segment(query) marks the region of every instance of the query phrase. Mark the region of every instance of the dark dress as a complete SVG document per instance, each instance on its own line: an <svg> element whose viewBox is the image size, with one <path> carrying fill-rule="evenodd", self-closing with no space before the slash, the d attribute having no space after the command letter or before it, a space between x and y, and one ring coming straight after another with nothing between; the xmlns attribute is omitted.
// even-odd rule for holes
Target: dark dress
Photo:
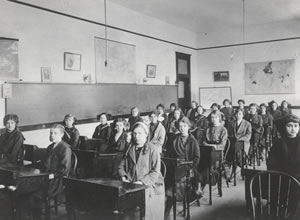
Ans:
<svg viewBox="0 0 300 220"><path fill-rule="evenodd" d="M195 119L198 114L197 111L196 107L195 109L191 108L188 110L186 117L187 116L191 122L195 122Z"/></svg>
<svg viewBox="0 0 300 220"><path fill-rule="evenodd" d="M46 172L55 174L54 175L54 179L51 180L49 184L48 195L50 196L54 196L58 194L63 191L63 186L62 177L67 176L68 176L71 168L71 157L72 153L71 146L64 142L64 141L60 141L55 148L53 142L52 144L48 146L46 153L46 158L44 162L44 168Z"/></svg>
<svg viewBox="0 0 300 220"><path fill-rule="evenodd" d="M194 135L196 138L199 144L200 145L205 139L205 131L207 128L209 124L209 123L206 116L202 115L197 115L197 117L195 119L195 125L194 125L196 128L195 135Z"/></svg>
<svg viewBox="0 0 300 220"><path fill-rule="evenodd" d="M68 128L69 127L65 127L65 133L63 137L63 140L68 144L72 147L71 148L76 149L80 146L78 146L79 142L79 139L80 135L78 130L74 127Z"/></svg>
<svg viewBox="0 0 300 220"><path fill-rule="evenodd" d="M234 119L234 109L231 107L223 107L220 111L224 114L225 120L225 126L228 130L229 126Z"/></svg>
<svg viewBox="0 0 300 220"><path fill-rule="evenodd" d="M99 145L97 151L101 153L106 152L109 146L109 142L111 137L112 131L111 127L106 123L107 124L101 124L96 127L93 136L91 137L99 140Z"/></svg>
<svg viewBox="0 0 300 220"><path fill-rule="evenodd" d="M127 144L126 139L127 139L127 135L125 131L123 131L119 138L118 138L116 142L115 137L116 134L113 134L111 137L109 151L112 152L124 152L126 149Z"/></svg>
<svg viewBox="0 0 300 220"><path fill-rule="evenodd" d="M10 133L6 130L5 129L5 133L0 136L0 158L3 162L5 161L16 164L23 164L23 158L24 152L23 143L25 139L21 132L17 129L16 129Z"/></svg>
<svg viewBox="0 0 300 220"><path fill-rule="evenodd" d="M168 150L165 155L165 157L170 158L175 158L184 159L189 161L193 161L192 168L193 172L195 176L195 180L197 181L199 177L198 176L197 167L199 163L200 159L200 149L197 141L194 136L190 134L186 137L182 137L181 134L178 134L173 141L172 147L168 149ZM176 176L178 181L176 185L177 186L178 200L182 200L184 193L184 188L186 172L188 171L185 166L182 169L178 168ZM165 193L169 196L173 195L172 194L171 185L172 187L171 177L168 176L168 172L165 180L167 192ZM168 166L167 169L168 171Z"/></svg>
<svg viewBox="0 0 300 220"><path fill-rule="evenodd" d="M253 115L249 114L247 120L248 121L251 123L252 131L252 135L250 140L250 144L253 145L258 146L258 143L260 139L260 135L262 134L263 122L262 117L256 113L257 114ZM252 151L251 147L250 150L251 151Z"/></svg>
<svg viewBox="0 0 300 220"><path fill-rule="evenodd" d="M139 122L143 122L143 119L139 116L135 116L137 117L130 116L128 121L130 126L130 131L132 131L132 128L135 123Z"/></svg>
<svg viewBox="0 0 300 220"><path fill-rule="evenodd" d="M262 138L261 144L266 147L269 145L272 136L273 126L273 119L272 115L268 112L265 113L267 114L262 115L261 113L260 115L262 118L264 130L263 140Z"/></svg>
<svg viewBox="0 0 300 220"><path fill-rule="evenodd" d="M284 117L288 115L292 114L291 109L287 108L280 108L282 117Z"/></svg>

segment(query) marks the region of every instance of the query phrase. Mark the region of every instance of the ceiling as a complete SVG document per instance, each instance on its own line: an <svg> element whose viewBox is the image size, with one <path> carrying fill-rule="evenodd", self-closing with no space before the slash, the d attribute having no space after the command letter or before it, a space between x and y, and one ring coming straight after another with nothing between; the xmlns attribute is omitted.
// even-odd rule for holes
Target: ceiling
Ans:
<svg viewBox="0 0 300 220"><path fill-rule="evenodd" d="M166 22L192 31L198 34L204 34L216 32L225 28L228 30L242 29L243 19L243 0L107 0L109 1L142 13L159 19ZM272 24L280 22L293 22L297 21L300 22L300 0L245 0L245 24L247 27L258 25Z"/></svg>

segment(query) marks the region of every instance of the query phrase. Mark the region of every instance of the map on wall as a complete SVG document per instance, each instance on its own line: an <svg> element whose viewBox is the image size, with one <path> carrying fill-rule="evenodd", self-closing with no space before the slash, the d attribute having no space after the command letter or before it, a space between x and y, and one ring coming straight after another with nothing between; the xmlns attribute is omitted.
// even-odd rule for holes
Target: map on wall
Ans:
<svg viewBox="0 0 300 220"><path fill-rule="evenodd" d="M199 104L202 105L205 109L209 109L210 107L213 103L222 104L223 100L226 99L232 100L232 94L231 87L203 87L199 88Z"/></svg>
<svg viewBox="0 0 300 220"><path fill-rule="evenodd" d="M113 41L100 38L95 38L96 65L96 76L97 82L104 83L116 83L116 78L119 83L136 83L136 49L135 45L132 45L120 42Z"/></svg>
<svg viewBox="0 0 300 220"><path fill-rule="evenodd" d="M284 94L295 93L295 60L292 59L290 60L271 61L265 62L249 63L245 63L245 94Z"/></svg>
<svg viewBox="0 0 300 220"><path fill-rule="evenodd" d="M0 37L0 79L18 79L18 75L19 75L18 71L19 67L18 62L18 42L17 40L7 39L1 39Z"/></svg>

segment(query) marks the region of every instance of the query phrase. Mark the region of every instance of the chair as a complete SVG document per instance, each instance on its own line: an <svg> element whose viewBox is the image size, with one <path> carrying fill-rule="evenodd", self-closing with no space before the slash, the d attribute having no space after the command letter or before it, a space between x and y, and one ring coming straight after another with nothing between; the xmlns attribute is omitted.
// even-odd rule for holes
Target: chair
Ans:
<svg viewBox="0 0 300 220"><path fill-rule="evenodd" d="M79 139L78 145L78 149L86 149L86 145L85 141L89 139L88 138L87 136L80 136Z"/></svg>
<svg viewBox="0 0 300 220"><path fill-rule="evenodd" d="M54 208L55 210L55 214L58 215L58 206L61 204L63 204L63 202L59 203L58 200L59 195L55 195L57 196L51 197L46 196L46 218L49 219L50 219L50 212L51 208ZM77 157L74 151L72 151L71 160L71 169L67 177L72 176L76 174L77 165L78 159L77 161ZM51 206L51 200L53 200L53 206Z"/></svg>
<svg viewBox="0 0 300 220"><path fill-rule="evenodd" d="M252 210L252 214L253 220L264 219L273 219L277 220L288 219L299 219L299 214L298 212L298 216L295 216L297 211L299 212L300 206L300 183L297 179L286 173L274 171L265 171L257 173L251 180L250 185L250 194Z"/></svg>
<svg viewBox="0 0 300 220"><path fill-rule="evenodd" d="M235 159L235 155L232 157L234 157L232 162L228 157L231 155L229 155L232 150L232 148L234 148L234 146L231 146L231 143L229 139L227 139L226 145L224 149L224 154L221 166L221 168L224 173L224 175L226 182L227 187L229 188L229 183L231 180L233 174L234 178L234 186L236 186L236 172ZM231 173L229 177L227 177L226 172L226 166L229 167L231 167ZM234 149L233 150L234 153Z"/></svg>
<svg viewBox="0 0 300 220"><path fill-rule="evenodd" d="M24 151L24 155L23 160L24 160L24 164L25 166L25 161L31 162L31 164L35 164L36 160L35 159L34 151L39 148L35 145L25 144L23 144Z"/></svg>

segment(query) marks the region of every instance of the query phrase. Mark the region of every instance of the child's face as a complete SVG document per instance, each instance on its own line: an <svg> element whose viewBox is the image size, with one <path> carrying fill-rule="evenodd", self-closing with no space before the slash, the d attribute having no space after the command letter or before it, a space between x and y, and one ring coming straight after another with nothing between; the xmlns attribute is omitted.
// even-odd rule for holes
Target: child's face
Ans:
<svg viewBox="0 0 300 220"><path fill-rule="evenodd" d="M242 120L243 118L243 113L240 111L238 111L236 115L238 120Z"/></svg>
<svg viewBox="0 0 300 220"><path fill-rule="evenodd" d="M117 122L115 128L117 132L120 132L124 130L124 126L125 127L123 122Z"/></svg>
<svg viewBox="0 0 300 220"><path fill-rule="evenodd" d="M65 119L65 123L68 128L71 128L72 127L74 122L74 118L73 117L69 117Z"/></svg>
<svg viewBox="0 0 300 220"><path fill-rule="evenodd" d="M174 116L177 121L180 117L180 111L179 110L175 110L174 115Z"/></svg>
<svg viewBox="0 0 300 220"><path fill-rule="evenodd" d="M283 102L283 107L286 108L288 107L288 103L287 102Z"/></svg>
<svg viewBox="0 0 300 220"><path fill-rule="evenodd" d="M197 110L198 115L199 114L203 114L203 108L202 107L198 107Z"/></svg>
<svg viewBox="0 0 300 220"><path fill-rule="evenodd" d="M138 115L138 109L134 108L133 110L132 108L132 115L133 117L137 117Z"/></svg>
<svg viewBox="0 0 300 220"><path fill-rule="evenodd" d="M189 127L188 124L184 123L185 122L180 122L179 125L179 130L181 134L186 134L184 135L188 134Z"/></svg>
<svg viewBox="0 0 300 220"><path fill-rule="evenodd" d="M273 103L272 105L272 109L275 110L277 109L277 103Z"/></svg>
<svg viewBox="0 0 300 220"><path fill-rule="evenodd" d="M61 130L57 128L52 128L54 129L50 129L50 134L49 138L50 142L56 143L60 142L64 134L63 135L63 131L62 133Z"/></svg>
<svg viewBox="0 0 300 220"><path fill-rule="evenodd" d="M251 106L249 110L251 115L255 115L256 114L256 110L257 110L255 106Z"/></svg>
<svg viewBox="0 0 300 220"><path fill-rule="evenodd" d="M9 131L7 132L11 132L15 130L16 126L16 122L13 120L9 120L5 123L7 124L5 125L7 130Z"/></svg>
<svg viewBox="0 0 300 220"><path fill-rule="evenodd" d="M266 113L266 107L265 106L261 106L260 109L263 114Z"/></svg>
<svg viewBox="0 0 300 220"><path fill-rule="evenodd" d="M191 105L192 108L195 109L197 107L195 102L192 102Z"/></svg>
<svg viewBox="0 0 300 220"><path fill-rule="evenodd" d="M299 123L291 122L290 122L285 125L287 126L285 126L288 137L296 137L299 132Z"/></svg>
<svg viewBox="0 0 300 220"><path fill-rule="evenodd" d="M243 108L244 107L244 103L242 102L240 102L238 103L240 108Z"/></svg>
<svg viewBox="0 0 300 220"><path fill-rule="evenodd" d="M105 116L104 114L100 116L100 122L101 124L105 124L107 121L107 119L106 114Z"/></svg>
<svg viewBox="0 0 300 220"><path fill-rule="evenodd" d="M215 104L213 107L212 105L212 110L218 110L218 108Z"/></svg>
<svg viewBox="0 0 300 220"><path fill-rule="evenodd" d="M220 123L220 117L216 114L212 114L211 117L211 121L214 126L218 126Z"/></svg>
<svg viewBox="0 0 300 220"><path fill-rule="evenodd" d="M153 123L157 123L158 122L158 118L156 114L151 114L150 119L151 122Z"/></svg>
<svg viewBox="0 0 300 220"><path fill-rule="evenodd" d="M175 107L173 106L171 106L170 109L171 112L174 112L175 111Z"/></svg>
<svg viewBox="0 0 300 220"><path fill-rule="evenodd" d="M157 109L160 114L164 113L164 109L162 107L158 107Z"/></svg>
<svg viewBox="0 0 300 220"><path fill-rule="evenodd" d="M230 105L231 104L227 101L225 101L224 104L225 107L229 107Z"/></svg>

